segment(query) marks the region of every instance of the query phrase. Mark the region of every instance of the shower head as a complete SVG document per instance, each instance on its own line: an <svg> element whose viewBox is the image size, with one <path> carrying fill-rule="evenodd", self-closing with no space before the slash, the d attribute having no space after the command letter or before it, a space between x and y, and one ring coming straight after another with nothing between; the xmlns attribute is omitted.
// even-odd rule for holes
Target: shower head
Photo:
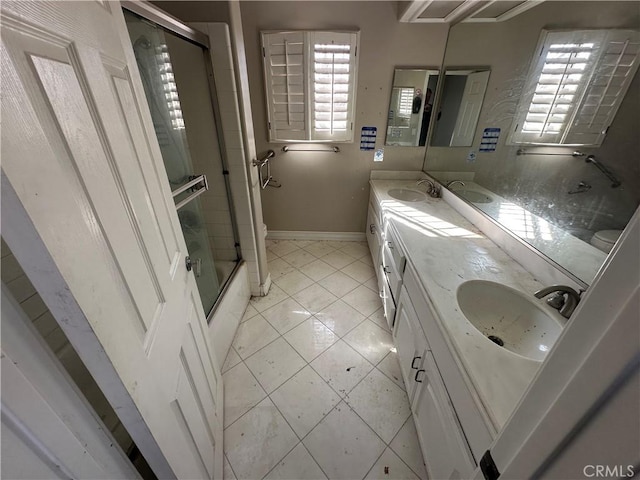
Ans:
<svg viewBox="0 0 640 480"><path fill-rule="evenodd" d="M153 46L146 36L143 35L139 37L138 38L133 44L134 49L138 47L140 47L145 49L149 49Z"/></svg>

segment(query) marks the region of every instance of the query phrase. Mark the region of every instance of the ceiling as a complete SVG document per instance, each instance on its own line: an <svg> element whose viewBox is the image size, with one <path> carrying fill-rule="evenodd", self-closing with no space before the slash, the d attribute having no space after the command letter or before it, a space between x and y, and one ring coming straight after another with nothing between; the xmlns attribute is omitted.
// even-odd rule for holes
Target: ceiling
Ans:
<svg viewBox="0 0 640 480"><path fill-rule="evenodd" d="M420 0L398 2L399 21L406 23L444 23L473 22L501 22L516 16L543 2L545 0Z"/></svg>

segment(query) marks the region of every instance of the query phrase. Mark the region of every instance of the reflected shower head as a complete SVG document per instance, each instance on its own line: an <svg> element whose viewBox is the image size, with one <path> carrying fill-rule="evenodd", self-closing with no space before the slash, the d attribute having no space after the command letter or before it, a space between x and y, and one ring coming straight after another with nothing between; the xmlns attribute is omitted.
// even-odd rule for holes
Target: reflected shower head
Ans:
<svg viewBox="0 0 640 480"><path fill-rule="evenodd" d="M133 44L134 49L138 47L140 47L145 49L149 49L153 46L146 36L143 35L139 37L138 38Z"/></svg>

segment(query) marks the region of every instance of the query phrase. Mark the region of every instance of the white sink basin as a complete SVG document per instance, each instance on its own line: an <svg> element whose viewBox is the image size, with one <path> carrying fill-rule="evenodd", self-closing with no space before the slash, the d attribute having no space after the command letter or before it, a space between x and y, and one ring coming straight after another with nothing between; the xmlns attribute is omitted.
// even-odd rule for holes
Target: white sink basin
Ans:
<svg viewBox="0 0 640 480"><path fill-rule="evenodd" d="M476 191L472 190L454 190L454 194L455 193L466 200L473 203L490 203L494 200L492 197L481 192Z"/></svg>
<svg viewBox="0 0 640 480"><path fill-rule="evenodd" d="M457 301L464 316L478 331L495 343L512 352L537 361L542 361L562 331L560 316L538 303L535 298L501 284L482 280L472 280L461 284L457 291Z"/></svg>
<svg viewBox="0 0 640 480"><path fill-rule="evenodd" d="M426 194L422 193L422 192L409 189L399 188L394 189L390 189L387 193L392 197L398 200L409 202L417 202L422 201L426 199Z"/></svg>

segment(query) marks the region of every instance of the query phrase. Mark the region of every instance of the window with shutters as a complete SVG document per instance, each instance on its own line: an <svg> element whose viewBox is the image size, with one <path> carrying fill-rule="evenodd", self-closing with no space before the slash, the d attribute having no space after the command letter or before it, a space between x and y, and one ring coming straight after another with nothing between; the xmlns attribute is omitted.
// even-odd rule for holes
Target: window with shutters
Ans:
<svg viewBox="0 0 640 480"><path fill-rule="evenodd" d="M637 31L615 30L584 30L580 31L543 31L537 50L538 55L533 59L516 117L510 143L550 145L600 145L637 70L640 56L640 35Z"/></svg>
<svg viewBox="0 0 640 480"><path fill-rule="evenodd" d="M357 66L358 32L333 32L295 31L291 32L262 32L262 43L268 118L269 141L278 142L330 141L335 142L353 142Z"/></svg>

